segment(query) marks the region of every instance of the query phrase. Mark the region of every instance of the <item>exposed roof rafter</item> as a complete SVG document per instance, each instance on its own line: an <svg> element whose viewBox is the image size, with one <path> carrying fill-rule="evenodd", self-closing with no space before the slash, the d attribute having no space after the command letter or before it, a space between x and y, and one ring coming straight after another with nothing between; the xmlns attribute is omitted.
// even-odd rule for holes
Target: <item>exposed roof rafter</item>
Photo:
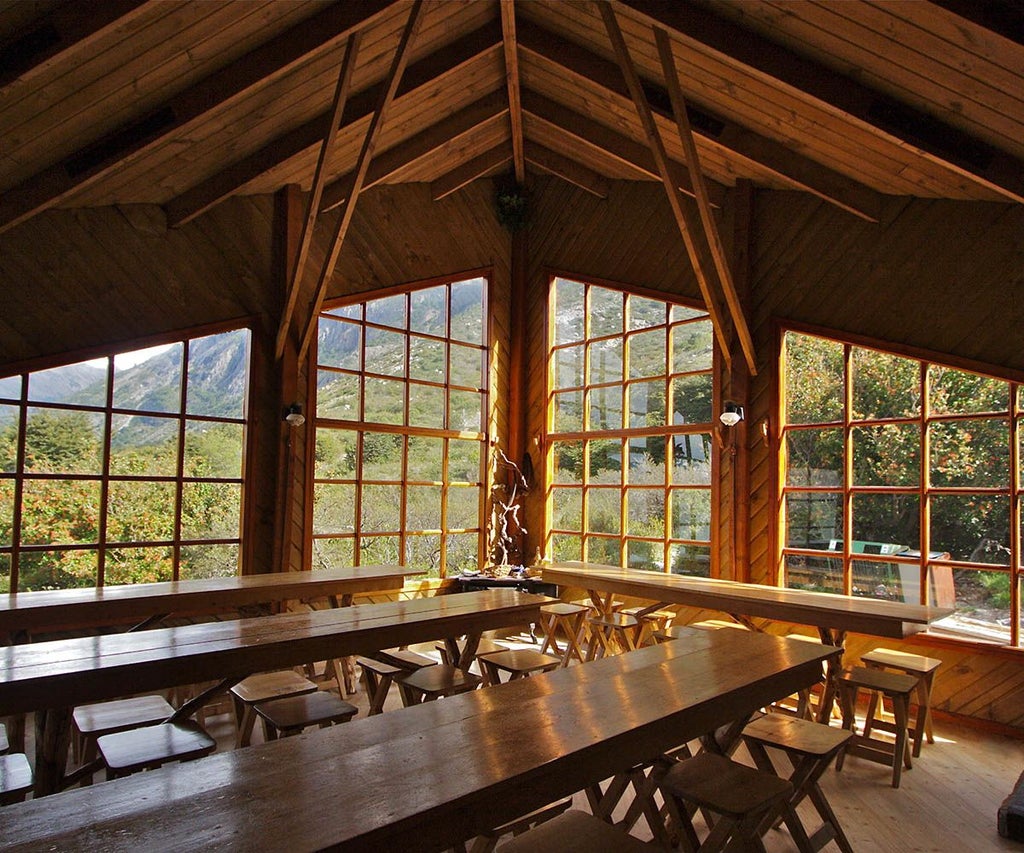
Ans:
<svg viewBox="0 0 1024 853"><path fill-rule="evenodd" d="M543 171L560 178L599 198L607 198L609 190L609 183L608 179L563 154L526 139L525 148L525 156L527 161Z"/></svg>
<svg viewBox="0 0 1024 853"><path fill-rule="evenodd" d="M513 157L513 166L516 182L522 186L525 180L524 136L520 95L520 80L515 11L515 0L500 0L500 6L507 88Z"/></svg>
<svg viewBox="0 0 1024 853"><path fill-rule="evenodd" d="M438 201L462 188L473 181L490 173L494 170L507 164L513 159L510 146L503 144L497 146L450 171L431 183L431 196L434 201Z"/></svg>

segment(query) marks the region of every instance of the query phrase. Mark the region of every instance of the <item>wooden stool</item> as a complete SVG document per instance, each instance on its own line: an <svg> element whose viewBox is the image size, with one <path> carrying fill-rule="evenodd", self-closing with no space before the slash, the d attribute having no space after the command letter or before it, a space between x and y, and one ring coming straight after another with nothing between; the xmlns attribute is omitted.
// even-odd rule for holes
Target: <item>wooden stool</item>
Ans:
<svg viewBox="0 0 1024 853"><path fill-rule="evenodd" d="M197 722L186 720L181 722L167 723L105 735L97 738L97 749L107 768L107 779L113 779L147 769L155 769L167 763L192 760L212 753L216 747L216 742Z"/></svg>
<svg viewBox="0 0 1024 853"><path fill-rule="evenodd" d="M236 747L249 746L255 719L254 706L262 702L286 697L316 692L318 688L316 684L292 670L283 670L278 672L262 673L247 677L230 689L234 701L237 728Z"/></svg>
<svg viewBox="0 0 1024 853"><path fill-rule="evenodd" d="M367 657L395 666L404 671L410 672L425 667L436 665L437 661L424 655L405 649L390 648L374 652Z"/></svg>
<svg viewBox="0 0 1024 853"><path fill-rule="evenodd" d="M396 677L424 667L436 665L436 661L416 653L395 649L375 653L383 657L387 657L387 661L369 657L358 657L357 662L361 668L366 686L366 691L369 701L368 716L382 713L388 692Z"/></svg>
<svg viewBox="0 0 1024 853"><path fill-rule="evenodd" d="M11 803L22 802L33 787L33 776L31 767L25 754L18 753L0 755L0 805L6 805Z"/></svg>
<svg viewBox="0 0 1024 853"><path fill-rule="evenodd" d="M591 661L597 658L637 649L636 641L639 631L639 622L634 616L613 613L606 615L591 616L588 620L590 631L590 640L587 652L586 660Z"/></svg>
<svg viewBox="0 0 1024 853"><path fill-rule="evenodd" d="M846 754L855 755L892 767L892 787L898 789L903 765L910 770L912 766L909 738L909 697L917 688L918 679L913 676L865 667L853 667L842 671L837 680L840 701L842 708L843 728L853 732L855 724L855 712L859 690L864 689L882 694L893 703L895 742L891 743L862 735L856 735L843 753L839 755L836 764L837 770L841 770Z"/></svg>
<svg viewBox="0 0 1024 853"><path fill-rule="evenodd" d="M396 678L405 707L473 690L483 684L480 677L450 665L439 664L434 666L422 668L414 672L404 674Z"/></svg>
<svg viewBox="0 0 1024 853"><path fill-rule="evenodd" d="M500 848L501 853L537 853L541 851L557 851L561 853L646 853L650 853L651 847L632 836L593 816L577 810L570 810L511 840Z"/></svg>
<svg viewBox="0 0 1024 853"><path fill-rule="evenodd" d="M540 625L544 636L540 651L542 653L552 652L561 657L561 665L566 667L573 656L580 662L584 662L584 654L580 644L586 621L586 616L590 609L585 605L569 602L558 602L540 607L541 616ZM559 649L556 638L560 630L567 638L565 650Z"/></svg>
<svg viewBox="0 0 1024 853"><path fill-rule="evenodd" d="M72 717L75 752L79 765L88 765L96 760L96 739L105 735L158 724L168 720L174 713L174 708L161 696L144 696L80 706L74 709ZM82 778L82 786L91 784L92 778L90 773Z"/></svg>
<svg viewBox="0 0 1024 853"><path fill-rule="evenodd" d="M743 739L757 767L765 772L778 773L765 747L771 747L785 752L793 770L788 778L794 788L786 818L787 825L800 850L819 851L833 839L844 853L853 853L852 848L818 782L823 773L852 737L852 732L798 718L790 718L772 714L748 724L743 731ZM823 821L823 825L809 837L796 812L796 808L804 798L809 798Z"/></svg>
<svg viewBox="0 0 1024 853"><path fill-rule="evenodd" d="M262 718L264 724L265 740L270 741L300 733L303 729L314 725L325 728L335 724L349 721L359 711L355 706L341 699L332 692L326 691L312 693L278 699L260 703L255 706L255 713Z"/></svg>
<svg viewBox="0 0 1024 853"><path fill-rule="evenodd" d="M931 719L930 700L935 675L942 662L941 660L885 648L877 648L861 656L861 661L865 666L883 669L899 671L917 678L917 693L918 705L912 732L913 749L912 754L915 758L920 756L923 741L926 737L928 743L934 744ZM893 723L875 719L878 693L873 693L869 701L864 731L864 736L869 736L873 727L888 731L893 731Z"/></svg>
<svg viewBox="0 0 1024 853"><path fill-rule="evenodd" d="M502 836L509 834L519 836L541 824L567 811L572 806L572 799L568 798L531 812L522 817L504 824L488 832L476 837L469 848L469 853L491 853Z"/></svg>
<svg viewBox="0 0 1024 853"><path fill-rule="evenodd" d="M660 786L671 816L680 828L681 842L689 852L712 853L726 849L765 850L759 834L761 825L793 796L793 784L773 774L753 769L716 754L703 753L677 763L661 778ZM699 840L690 815L692 806L720 816L703 842Z"/></svg>
<svg viewBox="0 0 1024 853"><path fill-rule="evenodd" d="M508 676L507 681L516 680L538 672L549 672L561 667L562 663L560 658L545 654L532 649L508 649L476 656L486 672L486 684L493 685L501 683L500 673L505 672Z"/></svg>
<svg viewBox="0 0 1024 853"><path fill-rule="evenodd" d="M691 637L695 635L699 629L689 625L674 625L662 630L655 631L652 636L656 642L665 642L690 636Z"/></svg>
<svg viewBox="0 0 1024 853"><path fill-rule="evenodd" d="M655 641L653 637L654 632L666 630L676 615L674 611L658 610L644 613L645 607L641 606L619 609L619 613L633 616L638 619L639 625L637 647L641 647Z"/></svg>

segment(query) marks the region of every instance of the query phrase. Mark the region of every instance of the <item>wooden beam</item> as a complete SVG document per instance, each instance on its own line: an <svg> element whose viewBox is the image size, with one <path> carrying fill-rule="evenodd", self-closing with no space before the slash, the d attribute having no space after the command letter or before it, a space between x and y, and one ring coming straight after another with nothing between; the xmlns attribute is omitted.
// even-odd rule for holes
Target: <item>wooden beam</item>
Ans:
<svg viewBox="0 0 1024 853"><path fill-rule="evenodd" d="M145 151L181 132L194 121L291 69L311 53L329 48L376 19L392 4L386 0L361 0L350 3L338 3L296 26L271 42L262 45L188 89L154 108L144 117L127 125L5 192L0 199L0 233L57 204L72 193L94 183Z"/></svg>
<svg viewBox="0 0 1024 853"><path fill-rule="evenodd" d="M796 153L783 144L741 126L733 120L690 105L688 115L693 131L706 142L775 174L781 179L867 221L878 222L882 205L882 195L865 185ZM616 64L539 27L523 22L520 27L519 44L522 49L576 77L588 90L599 86L604 96L632 100ZM674 122L674 116L660 105L669 103L668 91L655 82L644 79L643 87L653 114Z"/></svg>
<svg viewBox="0 0 1024 853"><path fill-rule="evenodd" d="M719 303L714 266L702 241L698 214L692 210L692 202L686 202L679 190L656 123L613 11L609 4L599 3L598 7L614 51L631 94L675 218L696 276L697 281L710 316L723 358L731 367L731 357L729 335L724 323L725 315Z"/></svg>
<svg viewBox="0 0 1024 853"><path fill-rule="evenodd" d="M704 179L700 169L699 156L687 115L687 106L680 86L670 39L666 31L660 28L655 28L654 34L667 85L681 143L684 151L702 226L738 339L751 375L756 375L756 357L753 341L743 307L739 299L726 253L704 184Z"/></svg>
<svg viewBox="0 0 1024 853"><path fill-rule="evenodd" d="M567 156L531 141L527 140L525 144L525 156L527 161L544 171L562 179L604 200L608 195L610 182L607 178L576 162Z"/></svg>
<svg viewBox="0 0 1024 853"><path fill-rule="evenodd" d="M457 167L431 183L431 196L434 201L438 201L497 168L511 162L512 156L510 149L504 145L499 145L481 155Z"/></svg>
<svg viewBox="0 0 1024 853"><path fill-rule="evenodd" d="M239 191L249 182L312 148L323 137L323 124L329 117L323 113L278 137L257 151L191 188L165 204L169 225L177 228ZM403 76L396 98L417 98L428 87L436 86L442 79L487 54L500 48L501 38L500 28L496 22L491 22L451 44L410 65ZM381 81L349 96L341 121L344 127L349 127L371 116L385 84Z"/></svg>
<svg viewBox="0 0 1024 853"><path fill-rule="evenodd" d="M87 48L112 28L124 25L152 4L154 0L107 0L98 4L71 3L63 5L31 28L6 41L0 48L0 91L15 82L26 82L71 54Z"/></svg>
<svg viewBox="0 0 1024 853"><path fill-rule="evenodd" d="M463 136L504 115L508 110L506 95L502 92L495 92L479 99L470 105L418 133L414 136L378 155L373 159L364 184L364 190L387 180L396 173L417 161L434 153L448 143ZM335 208L347 199L353 184L354 172L350 172L334 181L325 189L321 203L321 212Z"/></svg>
<svg viewBox="0 0 1024 853"><path fill-rule="evenodd" d="M929 0L932 4L940 7L972 23L1019 45L1024 45L1024 7L1016 0Z"/></svg>
<svg viewBox="0 0 1024 853"><path fill-rule="evenodd" d="M514 0L500 0L500 8L503 36L503 47L504 53L513 156L513 168L517 184L521 186L525 183L525 167L523 126L520 99L520 78Z"/></svg>
<svg viewBox="0 0 1024 853"><path fill-rule="evenodd" d="M326 131L320 151L304 216L301 234L288 283L288 294L278 331L274 356L279 360L283 354L298 293L302 282L305 264L315 228L327 174L327 168L338 131L339 122L347 99L362 35L357 31L348 40L339 71L338 79Z"/></svg>
<svg viewBox="0 0 1024 853"><path fill-rule="evenodd" d="M863 123L895 144L912 148L926 158L1016 202L1024 202L1024 162L949 124L881 93L716 15L711 7L698 8L687 3L664 3L653 0L620 0L629 10L650 25L665 27L675 36L713 50L732 63L743 66L756 75L792 89L800 96L816 99L827 108Z"/></svg>
<svg viewBox="0 0 1024 853"><path fill-rule="evenodd" d="M328 284L331 279L367 173L379 133L408 62L412 43L422 19L423 0L414 0L404 29L376 109L372 118L358 158L352 191L338 219L327 256L321 271L306 327L299 350L297 362L301 364L304 360L318 323L318 315L324 300Z"/></svg>

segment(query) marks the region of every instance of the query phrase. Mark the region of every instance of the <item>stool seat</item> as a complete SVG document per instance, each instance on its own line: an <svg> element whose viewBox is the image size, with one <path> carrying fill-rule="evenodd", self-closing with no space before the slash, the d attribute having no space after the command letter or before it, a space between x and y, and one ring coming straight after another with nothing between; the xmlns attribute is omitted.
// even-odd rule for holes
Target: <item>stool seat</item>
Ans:
<svg viewBox="0 0 1024 853"><path fill-rule="evenodd" d="M655 631L652 636L659 642L664 642L695 635L699 629L694 628L692 625L674 625L663 629Z"/></svg>
<svg viewBox="0 0 1024 853"><path fill-rule="evenodd" d="M369 658L359 657L355 660L361 668L366 686L366 693L369 698L369 704L367 716L375 715L383 712L386 697L395 677L407 671L391 664Z"/></svg>
<svg viewBox="0 0 1024 853"><path fill-rule="evenodd" d="M244 747L250 744L252 731L255 721L254 706L265 701L309 693L317 692L319 688L315 683L292 670L254 674L244 679L232 687L230 691L235 705L237 728L236 747Z"/></svg>
<svg viewBox="0 0 1024 853"><path fill-rule="evenodd" d="M501 825L476 837L470 846L468 853L491 853L502 836L510 834L518 836L535 827L567 811L573 805L571 797L533 811L519 818Z"/></svg>
<svg viewBox="0 0 1024 853"><path fill-rule="evenodd" d="M412 671L422 668L436 665L437 661L424 655L405 649L390 648L378 651L368 656L372 658L395 666L405 671Z"/></svg>
<svg viewBox="0 0 1024 853"><path fill-rule="evenodd" d="M551 671L561 666L561 659L532 649L510 649L477 656L486 671L488 683L493 685L501 682L500 673L505 672L510 681L528 676L534 673Z"/></svg>
<svg viewBox="0 0 1024 853"><path fill-rule="evenodd" d="M97 737L102 735L162 722L168 719L174 712L174 708L161 695L135 697L75 707L73 714L74 729L83 736Z"/></svg>
<svg viewBox="0 0 1024 853"><path fill-rule="evenodd" d="M323 728L350 720L359 711L354 705L341 699L332 692L324 691L282 698L261 703L255 706L255 713L263 719L267 741L299 733L305 728L316 725Z"/></svg>
<svg viewBox="0 0 1024 853"><path fill-rule="evenodd" d="M0 755L0 805L23 801L26 795L33 789L33 773L26 755L21 753L13 753Z"/></svg>
<svg viewBox="0 0 1024 853"><path fill-rule="evenodd" d="M483 681L480 677L450 665L440 664L422 668L414 672L406 673L396 678L401 692L404 704L408 706L435 700L443 696L448 696L473 690L480 686Z"/></svg>
<svg viewBox="0 0 1024 853"><path fill-rule="evenodd" d="M105 735L97 738L97 748L107 768L107 778L112 779L146 769L153 769L170 762L192 760L212 753L216 748L216 742L197 722L186 720L181 722L167 723Z"/></svg>
<svg viewBox="0 0 1024 853"><path fill-rule="evenodd" d="M566 666L573 657L583 663L585 656L580 644L584 629L586 616L590 610L588 606L577 603L560 601L540 607L541 617L540 623L544 638L539 652L544 653L549 651L561 656L561 666ZM560 630L566 636L566 646L564 650L559 649L556 638Z"/></svg>
<svg viewBox="0 0 1024 853"><path fill-rule="evenodd" d="M596 817L577 810L568 810L504 844L499 849L499 853L536 853L540 851L556 851L563 853L649 853L651 846Z"/></svg>
<svg viewBox="0 0 1024 853"><path fill-rule="evenodd" d="M676 612L668 610L657 610L646 612L647 608L643 606L618 609L617 612L637 618L640 626L638 631L637 646L640 647L652 641L654 632L668 628L670 624L676 617Z"/></svg>
<svg viewBox="0 0 1024 853"><path fill-rule="evenodd" d="M931 716L931 695L937 670L942 664L941 660L893 649L879 647L861 656L861 662L868 667L895 670L918 678L917 690L918 704L914 723L911 734L913 757L919 757L923 742L934 743ZM875 719L877 704L877 694L873 694L867 711L864 734L869 735L873 726L890 732L893 724Z"/></svg>
<svg viewBox="0 0 1024 853"><path fill-rule="evenodd" d="M590 627L590 642L586 659L590 661L598 657L636 649L639 630L639 622L634 616L618 613L612 613L592 616L586 621Z"/></svg>

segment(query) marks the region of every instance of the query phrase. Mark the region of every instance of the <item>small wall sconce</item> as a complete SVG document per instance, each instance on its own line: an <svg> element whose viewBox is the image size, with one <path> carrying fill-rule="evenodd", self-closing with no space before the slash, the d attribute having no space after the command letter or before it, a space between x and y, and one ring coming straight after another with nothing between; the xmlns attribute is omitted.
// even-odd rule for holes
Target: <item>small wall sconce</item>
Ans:
<svg viewBox="0 0 1024 853"><path fill-rule="evenodd" d="M744 412L743 407L736 403L731 401L726 401L723 412L718 416L722 424L727 427L733 427L744 419Z"/></svg>
<svg viewBox="0 0 1024 853"><path fill-rule="evenodd" d="M284 419L291 427L297 427L302 426L305 422L305 417L303 413L301 404L293 403L285 410Z"/></svg>

